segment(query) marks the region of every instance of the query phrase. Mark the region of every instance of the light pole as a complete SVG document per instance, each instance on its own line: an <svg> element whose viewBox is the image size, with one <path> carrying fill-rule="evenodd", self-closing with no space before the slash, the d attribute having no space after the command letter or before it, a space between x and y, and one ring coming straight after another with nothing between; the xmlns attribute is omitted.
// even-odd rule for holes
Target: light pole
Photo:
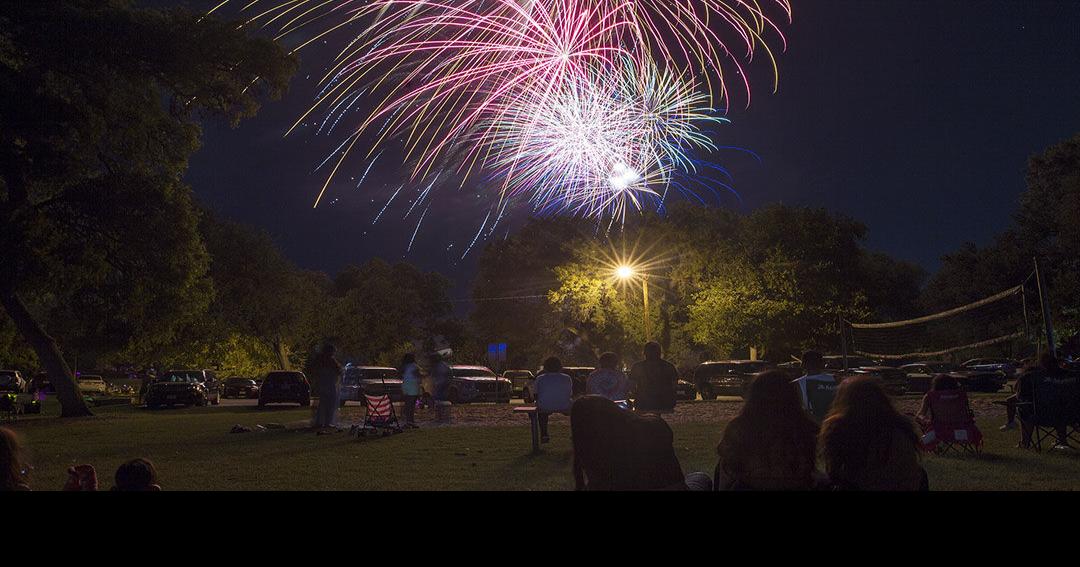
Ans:
<svg viewBox="0 0 1080 567"><path fill-rule="evenodd" d="M643 304L644 308L643 317L645 331L646 341L651 341L651 323L649 315L648 274L641 272L643 297ZM624 282L632 279L639 274L635 268L629 265L622 265L616 268L616 277Z"/></svg>

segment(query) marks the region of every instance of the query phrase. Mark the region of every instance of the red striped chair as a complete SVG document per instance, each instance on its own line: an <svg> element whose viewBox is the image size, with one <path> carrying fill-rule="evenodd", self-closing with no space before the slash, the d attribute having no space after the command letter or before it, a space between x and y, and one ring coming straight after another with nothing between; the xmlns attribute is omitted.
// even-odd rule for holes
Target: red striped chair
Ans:
<svg viewBox="0 0 1080 567"><path fill-rule="evenodd" d="M399 423L391 399L389 395L373 396L364 394L364 398L366 410L366 415L362 426L358 428L358 435L367 436L369 432L373 434L380 433L384 436L394 433L399 433L404 430Z"/></svg>

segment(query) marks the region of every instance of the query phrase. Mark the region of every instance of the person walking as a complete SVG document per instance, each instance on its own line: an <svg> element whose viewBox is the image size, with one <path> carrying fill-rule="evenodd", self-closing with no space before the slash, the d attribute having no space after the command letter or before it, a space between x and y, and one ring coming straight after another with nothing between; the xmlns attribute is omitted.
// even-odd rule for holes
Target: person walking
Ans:
<svg viewBox="0 0 1080 567"><path fill-rule="evenodd" d="M620 360L617 354L610 352L602 354L599 360L600 367L589 375L586 385L586 394L602 396L613 401L623 401L629 398L629 380L625 373L618 369Z"/></svg>
<svg viewBox="0 0 1080 567"><path fill-rule="evenodd" d="M314 369L320 399L316 413L315 426L320 429L320 433L335 426L339 404L339 391L342 368L339 362L334 358L335 348L332 344L327 343L315 362Z"/></svg>
<svg viewBox="0 0 1080 567"><path fill-rule="evenodd" d="M636 411L654 412L659 413L673 411L675 406L675 393L678 377L678 372L675 366L663 359L660 345L655 342L647 342L643 349L644 360L638 362L633 365L630 372L630 381L636 391L635 407Z"/></svg>
<svg viewBox="0 0 1080 567"><path fill-rule="evenodd" d="M407 353L402 357L400 368L400 373L402 377L403 415L405 422L404 426L408 428L416 428L415 419L415 413L417 400L420 395L421 380L419 368L416 362L415 357L412 353Z"/></svg>

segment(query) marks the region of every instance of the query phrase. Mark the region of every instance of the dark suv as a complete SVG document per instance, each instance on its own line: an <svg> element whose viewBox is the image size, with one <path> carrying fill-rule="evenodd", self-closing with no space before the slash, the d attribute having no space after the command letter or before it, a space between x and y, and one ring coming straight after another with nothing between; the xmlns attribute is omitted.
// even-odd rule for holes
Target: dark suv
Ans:
<svg viewBox="0 0 1080 567"><path fill-rule="evenodd" d="M193 373L181 372L169 372L149 385L144 397L146 406L152 410L162 406L185 405L205 406L208 402L208 392L203 383L199 381Z"/></svg>
<svg viewBox="0 0 1080 567"><path fill-rule="evenodd" d="M258 405L261 407L271 403L296 403L302 406L310 406L310 384L303 372L287 371L275 371L267 374L263 381L259 392Z"/></svg>
<svg viewBox="0 0 1080 567"><path fill-rule="evenodd" d="M715 400L719 395L732 396L743 396L750 381L756 374L774 368L771 363L763 361L737 360L704 362L697 367L694 373L694 383L703 400Z"/></svg>
<svg viewBox="0 0 1080 567"><path fill-rule="evenodd" d="M185 369L183 370L171 370L163 374L165 378L178 375L184 375L192 378L202 385L207 401L214 406L219 404L221 395L220 384L214 371L206 369Z"/></svg>

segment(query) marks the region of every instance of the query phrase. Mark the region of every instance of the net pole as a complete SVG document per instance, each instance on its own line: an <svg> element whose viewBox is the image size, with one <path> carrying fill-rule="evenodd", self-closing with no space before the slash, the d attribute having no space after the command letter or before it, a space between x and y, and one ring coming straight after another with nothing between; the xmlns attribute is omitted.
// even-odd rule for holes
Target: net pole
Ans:
<svg viewBox="0 0 1080 567"><path fill-rule="evenodd" d="M1048 299L1048 294L1045 288L1045 282L1042 276L1041 263L1038 257L1034 257L1036 279L1039 292L1043 321L1046 335L1048 352L1056 359L1056 342L1055 342L1050 309Z"/></svg>

